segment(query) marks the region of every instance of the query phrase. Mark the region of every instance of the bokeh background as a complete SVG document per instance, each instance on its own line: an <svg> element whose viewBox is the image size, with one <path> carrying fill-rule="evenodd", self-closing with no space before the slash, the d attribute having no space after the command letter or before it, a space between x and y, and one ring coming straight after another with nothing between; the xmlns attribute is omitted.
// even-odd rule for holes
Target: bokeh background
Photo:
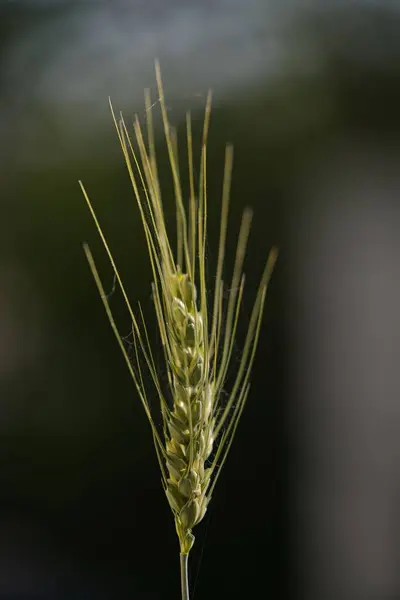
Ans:
<svg viewBox="0 0 400 600"><path fill-rule="evenodd" d="M199 135L206 92L212 87L214 99L210 145L210 266L215 258L224 143L234 142L235 156L228 268L244 205L250 204L256 212L247 261L248 284L240 335L244 334L257 279L271 244L279 245L280 257L269 291L250 399L206 519L198 529L191 565L193 599L264 597L277 599L392 600L400 598L400 204L400 7L397 0L310 1L268 0L165 1L157 0L0 0L0 599L143 599L179 597L178 543L163 491L148 425L100 302L82 250L82 241L89 241L123 331L129 336L130 325L77 183L82 178L106 230L130 294L151 316L150 271L140 221L110 116L108 96L128 120L136 113L144 121L143 88L155 90L154 57L161 61L170 119L183 135L185 109L191 109ZM165 178L172 225L173 208L169 185ZM168 169L161 150L162 177Z"/></svg>

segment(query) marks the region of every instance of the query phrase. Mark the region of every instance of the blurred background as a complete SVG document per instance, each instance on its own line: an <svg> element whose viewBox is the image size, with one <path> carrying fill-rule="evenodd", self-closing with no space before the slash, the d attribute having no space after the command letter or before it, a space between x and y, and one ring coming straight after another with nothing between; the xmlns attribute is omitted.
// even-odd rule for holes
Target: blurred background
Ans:
<svg viewBox="0 0 400 600"><path fill-rule="evenodd" d="M238 358L262 261L273 243L280 247L279 261L270 286L249 402L205 521L198 527L191 565L192 598L240 598L258 596L277 599L392 600L400 597L400 123L400 6L397 0L310 1L268 0L183 2L179 0L0 0L0 599L47 599L175 598L179 596L178 544L171 515L164 497L149 428L102 307L81 246L89 241L108 291L113 292L113 278L77 183L82 178L106 231L132 300L140 300L151 323L150 271L140 221L109 112L108 96L129 121L136 112L144 122L143 88L155 91L154 58L160 58L170 119L182 135L186 108L192 110L198 140L208 88L215 93L209 151L210 205L209 264L215 259L224 145L233 141L235 153L228 268L244 206L250 204L256 212L247 260L248 284L237 351ZM130 322L116 291L110 297L122 329L129 336ZM173 206L168 179L166 201L173 222ZM169 172L161 149L160 177Z"/></svg>

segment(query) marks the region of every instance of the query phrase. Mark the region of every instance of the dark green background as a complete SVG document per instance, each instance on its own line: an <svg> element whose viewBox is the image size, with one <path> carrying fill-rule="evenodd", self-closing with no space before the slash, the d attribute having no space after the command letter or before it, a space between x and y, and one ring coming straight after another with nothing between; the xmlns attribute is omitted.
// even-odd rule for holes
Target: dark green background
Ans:
<svg viewBox="0 0 400 600"><path fill-rule="evenodd" d="M80 11L96 10L96 3L26 3L14 1L0 3L0 151L0 302L2 335L0 474L0 559L11 583L0 592L6 598L178 598L178 545L171 516L163 494L148 425L105 316L82 251L82 241L89 241L109 291L112 287L112 276L76 181L84 181L112 244L131 298L140 301L151 316L150 282L151 276L138 215L108 110L108 93L128 115L144 110L137 87L155 86L151 54L136 58L141 82L114 74L104 49L104 78L110 84L76 99L67 87L80 64L71 65L63 90L63 72L57 71L53 90L66 102L43 101L43 94L36 94L53 54L68 46L68 33ZM398 13L364 3L305 10L289 6L278 36L288 55L271 73L263 36L269 36L271 12L250 1L249 10L257 10L258 34L243 20L242 52L260 52L254 73L238 72L234 86L222 69L215 73L212 51L206 43L189 69L182 51L160 56L172 119L183 134L184 107L193 110L198 132L209 77L215 96L210 143L210 264L217 251L218 200L225 140L235 144L229 264L242 208L249 203L256 213L247 260L248 281L242 335L263 258L274 243L282 250L270 289L248 405L206 519L199 528L192 560L192 581L197 580L195 598L302 598L301 578L296 565L296 526L292 482L297 458L287 418L290 407L292 333L288 324L294 310L286 275L293 257L288 249L289 221L297 214L307 214L307 201L298 199L297 182L313 168L314 161L343 137L362 138L380 146L398 146L400 129L400 22ZM123 29L123 11L128 9L136 25L168 18L168 2L152 11L150 3L110 7L110 17ZM44 40L31 56L22 42L39 31ZM111 299L127 335L130 324L116 293ZM239 19L224 6L210 4L209 11ZM18 46L22 53L13 72L13 51ZM83 43L79 59L85 64L87 48ZM168 172L161 153L160 170ZM179 15L179 3L172 8Z"/></svg>

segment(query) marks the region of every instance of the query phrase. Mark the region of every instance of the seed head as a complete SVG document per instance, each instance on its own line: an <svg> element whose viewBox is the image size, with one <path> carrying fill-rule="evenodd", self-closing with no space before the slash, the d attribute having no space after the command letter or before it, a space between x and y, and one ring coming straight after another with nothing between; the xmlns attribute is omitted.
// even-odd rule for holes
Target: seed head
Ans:
<svg viewBox="0 0 400 600"><path fill-rule="evenodd" d="M225 385L236 333L245 281L243 266L252 215L250 208L244 211L239 233L232 278L226 302L224 296L223 273L233 155L232 146L226 147L221 209L219 246L214 288L212 294L205 276L207 225L207 143L212 95L207 98L202 139L198 189L194 185L191 117L189 113L186 118L189 185L188 195L182 188L179 171L175 133L168 120L159 66L156 62L156 76L165 137L175 192L177 235L176 251L173 251L165 219L156 159L150 95L146 92L147 145L138 118L134 122L135 148L122 116L118 121L112 111L116 128L144 228L153 275L153 298L168 376L168 390L163 389L148 340L147 329L140 309L140 324L132 309L114 259L83 185L82 189L109 258L133 324L135 362L131 361L122 341L89 248L85 246L86 254L110 321L149 421L161 470L163 486L174 517L182 554L188 554L194 542L192 530L203 518L231 444L249 392L249 379L259 335L267 287L278 252L271 250L257 290L240 361L225 403L221 402L221 393ZM160 432L150 411L142 373L143 360L151 376L160 403L163 426ZM190 198L186 208L183 199L187 194Z"/></svg>

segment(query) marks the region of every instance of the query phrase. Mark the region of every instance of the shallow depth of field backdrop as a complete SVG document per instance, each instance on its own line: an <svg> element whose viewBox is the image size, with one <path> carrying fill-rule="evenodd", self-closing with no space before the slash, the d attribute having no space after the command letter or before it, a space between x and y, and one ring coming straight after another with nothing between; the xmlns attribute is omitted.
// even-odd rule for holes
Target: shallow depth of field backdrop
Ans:
<svg viewBox="0 0 400 600"><path fill-rule="evenodd" d="M140 300L151 323L150 270L139 217L109 113L108 96L129 121L136 112L144 122L143 87L155 88L153 58L160 58L170 118L182 136L185 110L191 109L198 137L207 89L215 92L209 151L210 204L209 269L215 262L224 143L234 142L235 156L229 250L234 248L242 208L249 203L256 212L247 260L248 285L236 352L238 357L255 284L271 244L282 249L269 293L249 401L206 519L199 527L190 568L195 599L248 598L327 600L391 600L400 597L400 123L400 11L397 1L292 2L271 0L184 2L177 0L0 0L0 597L6 599L165 599L179 596L178 544L171 515L163 494L149 428L100 302L82 250L82 241L89 241L123 330L128 337L130 325L77 183L82 178L104 225L132 300ZM173 228L173 206L165 154L161 145L160 168Z"/></svg>

